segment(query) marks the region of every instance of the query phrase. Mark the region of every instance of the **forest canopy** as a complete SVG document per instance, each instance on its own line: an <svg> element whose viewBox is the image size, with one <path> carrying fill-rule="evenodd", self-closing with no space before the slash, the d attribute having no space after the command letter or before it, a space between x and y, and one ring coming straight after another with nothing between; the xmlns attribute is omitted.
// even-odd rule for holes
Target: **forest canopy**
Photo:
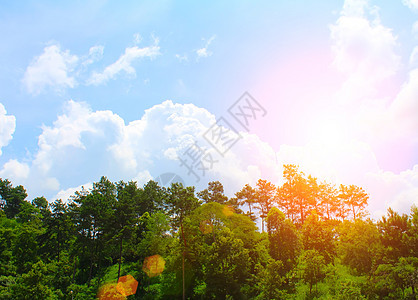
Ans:
<svg viewBox="0 0 418 300"><path fill-rule="evenodd" d="M80 189L68 200L38 197L29 201L24 186L15 186L7 179L0 179L0 299L302 299L415 299L418 286L418 207L412 207L409 215L399 213L389 208L386 215L376 222L367 217L368 193L357 185L336 185L305 174L294 165L284 165L283 184L279 186L260 178L255 186L245 185L230 198L225 195L222 183L218 181L209 182L207 189L197 192L194 187L172 182L170 187L160 187L156 181L150 181L140 188L135 181L112 182L104 176L88 190Z"/></svg>

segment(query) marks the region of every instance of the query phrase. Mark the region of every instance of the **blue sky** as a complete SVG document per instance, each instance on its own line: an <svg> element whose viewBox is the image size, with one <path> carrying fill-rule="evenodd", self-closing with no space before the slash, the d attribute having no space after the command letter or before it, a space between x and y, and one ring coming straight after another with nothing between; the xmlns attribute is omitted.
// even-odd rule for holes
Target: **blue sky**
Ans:
<svg viewBox="0 0 418 300"><path fill-rule="evenodd" d="M30 197L44 195L51 201L58 197L65 198L82 185L87 186L104 175L114 180L137 180L142 183L164 172L178 173L188 183L203 189L209 180L221 180L231 194L247 183L253 184L260 176L280 185L282 163L297 163L306 172L336 183L362 185L371 194L370 209L373 215L379 215L389 206L406 212L418 197L418 92L416 86L418 62L418 4L416 0L388 1L345 0L313 2L299 1L261 1L200 2L186 1L82 1L76 2L36 1L0 2L0 156L0 176L27 187ZM220 117L224 117L242 134L242 139L197 182L177 160L195 140L215 156L215 152L201 135ZM268 113L251 124L248 133L227 113L228 109L247 90Z"/></svg>

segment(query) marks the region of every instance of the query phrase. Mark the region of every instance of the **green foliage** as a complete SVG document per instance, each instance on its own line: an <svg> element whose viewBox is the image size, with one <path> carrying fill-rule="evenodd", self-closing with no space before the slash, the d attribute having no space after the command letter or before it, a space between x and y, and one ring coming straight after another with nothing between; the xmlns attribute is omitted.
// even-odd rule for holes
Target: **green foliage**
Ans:
<svg viewBox="0 0 418 300"><path fill-rule="evenodd" d="M269 252L272 258L276 260L280 260L282 262L284 271L289 272L294 266L301 247L300 239L295 226L289 219L286 219L284 213L274 207L273 207L268 214L267 219L267 226L269 234L269 239L270 243Z"/></svg>
<svg viewBox="0 0 418 300"><path fill-rule="evenodd" d="M409 256L410 250L408 243L408 232L410 232L411 226L411 222L406 214L401 215L389 208L387 215L382 217L381 221L378 222L378 227L381 233L381 239L384 246L386 250L386 256L389 260L389 262L395 262L399 256Z"/></svg>
<svg viewBox="0 0 418 300"><path fill-rule="evenodd" d="M383 249L381 244L377 227L369 220L365 221L357 219L352 222L345 221L339 225L338 230L339 235L338 246L338 251L343 263L351 267L352 269L360 274L365 274L370 272L373 266L379 259L379 253L382 253Z"/></svg>
<svg viewBox="0 0 418 300"><path fill-rule="evenodd" d="M303 246L305 250L315 250L322 255L327 263L332 261L336 253L334 235L334 229L332 225L319 219L319 216L314 212L310 215L309 215L302 227L302 238Z"/></svg>
<svg viewBox="0 0 418 300"><path fill-rule="evenodd" d="M56 267L52 265L48 265L42 262L43 261L39 261L34 264L28 273L23 274L17 278L16 283L11 286L11 299L58 299L62 298L63 294L60 290L55 290L51 288L50 283L56 271Z"/></svg>
<svg viewBox="0 0 418 300"><path fill-rule="evenodd" d="M354 186L343 186L338 190L334 186L298 171L297 166L288 165L284 167L285 184L277 187L265 180L259 180L255 189L247 184L229 200L224 194L223 185L218 181L210 182L207 189L196 194L202 201L196 199L194 187L186 187L177 183L166 189L151 180L141 188L134 181L113 183L103 176L90 190L81 189L67 202L57 200L49 202L42 196L26 202L26 190L21 186L14 187L8 180L0 179L0 299L94 299L100 287L107 282L116 283L119 277L129 274L138 281L138 291L127 299L182 299L184 294L185 299L415 299L418 286L418 208L413 207L410 215L401 215L389 209L387 215L377 222L362 219L368 196L362 189ZM144 259L157 254L165 260L165 267L155 274L143 271ZM257 227L257 214L261 219L263 226L261 232Z"/></svg>
<svg viewBox="0 0 418 300"><path fill-rule="evenodd" d="M8 218L14 218L20 212L22 203L27 196L26 191L22 186L13 187L10 181L6 180L8 179L2 180L0 177L0 203L3 203L3 209L5 213Z"/></svg>
<svg viewBox="0 0 418 300"><path fill-rule="evenodd" d="M299 258L299 262L298 267L302 274L302 278L304 282L309 284L309 292L312 293L312 287L325 278L325 259L317 250L313 249L314 250L307 250L303 252Z"/></svg>
<svg viewBox="0 0 418 300"><path fill-rule="evenodd" d="M198 193L197 194L198 197L203 200L204 203L215 202L221 204L226 204L229 198L224 195L224 189L222 184L218 181L213 181L208 183L208 188Z"/></svg>

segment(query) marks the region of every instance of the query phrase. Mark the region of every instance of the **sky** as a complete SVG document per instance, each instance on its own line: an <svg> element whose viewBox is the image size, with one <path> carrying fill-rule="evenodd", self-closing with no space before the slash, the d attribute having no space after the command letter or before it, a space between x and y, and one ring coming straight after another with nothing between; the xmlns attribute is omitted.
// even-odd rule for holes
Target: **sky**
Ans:
<svg viewBox="0 0 418 300"><path fill-rule="evenodd" d="M254 185L260 177L278 185L283 183L283 164L298 164L301 171L335 184L357 184L370 194L368 209L371 217L380 217L389 207L406 214L413 204L418 205L418 0L273 1L122 1L0 1L0 173L0 178L7 178L15 185L23 185L27 190L29 200L42 195L50 201L68 198L83 186L88 189L104 175L113 181L134 180L141 185L166 173L176 174L186 184L201 190L213 179L224 183L226 194L231 196L247 183Z"/></svg>

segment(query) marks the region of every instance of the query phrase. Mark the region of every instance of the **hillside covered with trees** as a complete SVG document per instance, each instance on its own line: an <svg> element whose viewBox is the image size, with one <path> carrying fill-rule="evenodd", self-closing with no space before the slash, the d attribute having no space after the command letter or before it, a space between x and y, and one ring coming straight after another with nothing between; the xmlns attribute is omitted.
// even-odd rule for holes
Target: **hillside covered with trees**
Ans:
<svg viewBox="0 0 418 300"><path fill-rule="evenodd" d="M284 165L284 185L277 186L261 178L255 186L245 185L231 198L225 196L222 183L218 181L210 182L207 189L197 192L194 187L185 187L177 182L165 189L152 180L140 188L136 182L111 182L104 176L89 190L80 190L67 202L39 197L29 201L24 187L15 185L6 179L0 179L0 299L124 299L415 299L418 287L418 207L412 207L409 215L401 214L389 209L386 216L377 221L367 218L368 193L356 185L336 186L303 173L294 165ZM138 283L131 295L122 291L117 283L119 278L127 275Z"/></svg>

